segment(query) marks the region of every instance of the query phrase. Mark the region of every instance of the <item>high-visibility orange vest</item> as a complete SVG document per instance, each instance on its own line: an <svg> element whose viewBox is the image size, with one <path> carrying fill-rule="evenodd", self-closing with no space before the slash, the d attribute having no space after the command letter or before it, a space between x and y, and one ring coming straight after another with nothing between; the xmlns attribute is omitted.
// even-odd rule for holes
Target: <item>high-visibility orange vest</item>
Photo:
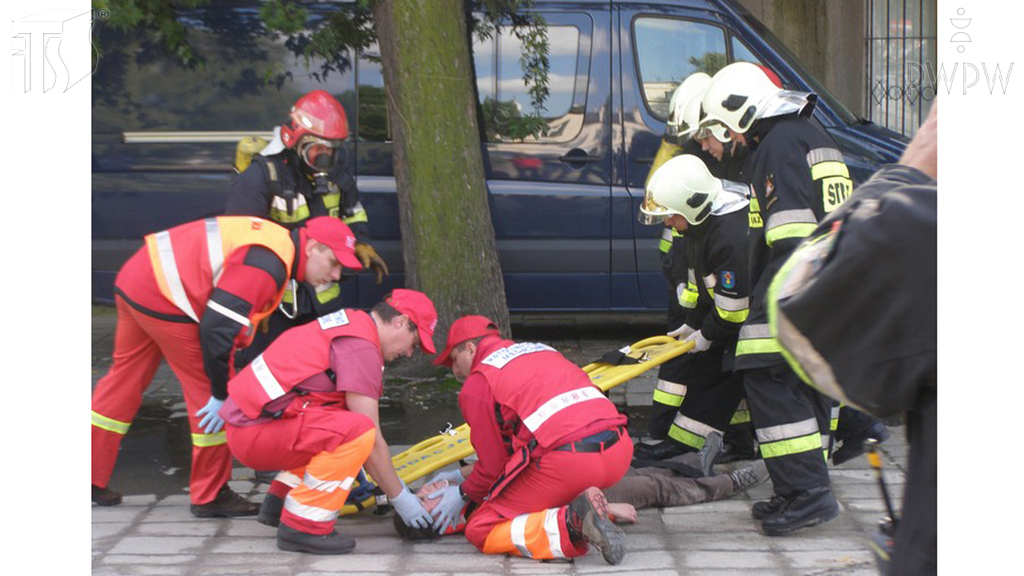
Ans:
<svg viewBox="0 0 1024 576"><path fill-rule="evenodd" d="M513 412L541 447L552 448L556 446L555 442L581 430L598 420L608 420L618 424L625 424L625 418L619 414L614 405L590 379L585 372L552 348L540 343L518 343L508 340L501 340L496 348L480 352L485 355L473 366L472 371L485 377L495 400L504 409ZM516 437L521 443L524 433L520 432Z"/></svg>
<svg viewBox="0 0 1024 576"><path fill-rule="evenodd" d="M270 221L248 216L223 216L188 223L146 236L145 241L159 290L173 304L196 322L209 303L210 296L219 279L228 256L237 249L254 245L264 246L275 253L286 266L286 277L290 277L295 255L295 248L288 230ZM255 333L254 327L278 307L286 287L282 286L271 303L254 303L248 318L238 318L239 322L249 326L245 344L250 343ZM224 312L227 316L238 315L226 308Z"/></svg>
<svg viewBox="0 0 1024 576"><path fill-rule="evenodd" d="M228 382L228 393L243 413L250 418L258 418L268 403L284 396L303 381L330 368L330 350L332 339L345 336L362 338L374 344L380 354L380 345L376 324L368 313L353 309L344 309L324 316L314 321L285 331L268 348Z"/></svg>

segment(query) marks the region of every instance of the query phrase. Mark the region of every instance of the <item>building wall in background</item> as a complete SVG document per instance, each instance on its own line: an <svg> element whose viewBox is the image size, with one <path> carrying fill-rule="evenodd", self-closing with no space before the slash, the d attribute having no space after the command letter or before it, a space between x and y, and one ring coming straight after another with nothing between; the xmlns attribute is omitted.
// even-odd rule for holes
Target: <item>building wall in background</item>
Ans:
<svg viewBox="0 0 1024 576"><path fill-rule="evenodd" d="M926 114L934 96L936 57L936 0L738 0L742 5L767 26L797 55L812 73L828 87L839 100L855 113L903 134L912 135Z"/></svg>

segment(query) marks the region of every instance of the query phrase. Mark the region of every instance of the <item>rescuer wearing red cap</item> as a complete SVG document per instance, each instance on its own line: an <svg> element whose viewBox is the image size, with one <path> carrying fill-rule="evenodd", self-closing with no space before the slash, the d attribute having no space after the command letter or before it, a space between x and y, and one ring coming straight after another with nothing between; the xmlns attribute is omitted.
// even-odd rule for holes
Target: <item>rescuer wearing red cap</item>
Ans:
<svg viewBox="0 0 1024 576"><path fill-rule="evenodd" d="M121 494L108 488L122 438L128 430L161 359L165 359L181 384L187 408L193 446L190 485L191 512L198 517L254 515L257 508L230 490L231 459L218 411L226 398L233 351L248 344L257 325L278 306L289 278L315 286L338 280L343 267L358 269L362 266L354 253L355 238L347 226L335 218L314 218L292 232L269 221L247 216L228 216L192 222L146 236L145 245L124 264L115 281L115 299L118 313L112 367L97 384L92 399L92 501L102 506L121 503Z"/></svg>
<svg viewBox="0 0 1024 576"><path fill-rule="evenodd" d="M221 412L226 422L228 443L234 455L244 464L258 470L282 470L273 481L259 512L259 522L278 527L277 542L279 549L320 554L346 554L355 547L355 539L335 532L334 523L363 465L407 525L422 528L432 521L418 498L405 486L393 468L387 443L380 432L378 406L383 389L383 363L412 354L417 344L428 354L434 355L433 334L438 318L432 301L421 292L397 288L368 313L346 308L285 332L227 384L230 395Z"/></svg>
<svg viewBox="0 0 1024 576"><path fill-rule="evenodd" d="M445 349L434 362L451 367L456 378L464 383L459 396L459 406L471 430L471 441L479 459L470 467L437 476L449 480L450 485L430 495L441 502L433 509L434 523L443 532L456 521L467 499L481 504L471 515L464 531L468 540L485 554L508 554L539 559L570 558L586 554L590 543L598 547L607 563L618 564L625 555L625 535L608 520L606 500L600 489L617 483L628 469L633 449L625 427L626 420L582 370L549 346L537 343L517 343L501 338L493 322L483 316L465 316L452 324Z"/></svg>
<svg viewBox="0 0 1024 576"><path fill-rule="evenodd" d="M378 286L390 271L371 243L367 213L362 204L350 164L346 162L345 141L350 134L347 115L341 103L325 90L314 90L300 97L290 109L287 120L275 129L273 139L244 166L235 165L242 172L233 180L225 209L226 214L258 216L292 229L313 216L333 216L350 226L357 240L355 251L364 268L375 272ZM332 283L316 288L299 285L286 290L281 311L270 316L267 328L259 333L250 347L237 355L237 366L242 367L260 353L284 330L310 321L321 315L342 309L340 284Z"/></svg>

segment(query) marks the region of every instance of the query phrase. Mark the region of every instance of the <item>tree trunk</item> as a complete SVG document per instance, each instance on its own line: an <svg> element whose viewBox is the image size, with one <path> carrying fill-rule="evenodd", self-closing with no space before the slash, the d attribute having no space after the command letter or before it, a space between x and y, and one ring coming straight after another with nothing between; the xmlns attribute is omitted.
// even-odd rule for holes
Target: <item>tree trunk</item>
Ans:
<svg viewBox="0 0 1024 576"><path fill-rule="evenodd" d="M435 338L440 351L451 323L462 314L482 314L493 319L507 336L510 324L488 201L474 97L474 71L471 65L464 0L375 0L372 8L376 24L394 142L394 161L407 287L425 292L436 304L440 317Z"/></svg>

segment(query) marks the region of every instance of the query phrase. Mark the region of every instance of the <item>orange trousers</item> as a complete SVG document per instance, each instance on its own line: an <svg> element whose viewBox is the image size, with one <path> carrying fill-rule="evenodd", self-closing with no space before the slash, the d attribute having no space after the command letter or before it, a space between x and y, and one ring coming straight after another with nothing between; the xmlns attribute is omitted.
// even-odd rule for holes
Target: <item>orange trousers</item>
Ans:
<svg viewBox="0 0 1024 576"><path fill-rule="evenodd" d="M196 412L205 406L211 396L209 380L204 370L198 325L194 323L176 323L153 318L134 309L118 296L116 302L118 315L115 336L112 365L109 371L97 384L92 397L92 485L107 487L115 466L120 444L141 404L144 391L148 388L161 360L165 358L181 385L187 409L192 441L192 464L190 478L190 499L193 504L203 504L212 501L221 487L230 479L232 460L223 430L216 434L206 434L200 427Z"/></svg>
<svg viewBox="0 0 1024 576"><path fill-rule="evenodd" d="M281 522L299 531L312 534L328 534L333 530L336 519L359 472L372 450L377 432L371 419L364 415L329 406L309 405L299 411L295 417L283 418L251 426L235 426L227 424L228 444L239 461L257 470L281 470L272 485L270 492L285 499Z"/></svg>

